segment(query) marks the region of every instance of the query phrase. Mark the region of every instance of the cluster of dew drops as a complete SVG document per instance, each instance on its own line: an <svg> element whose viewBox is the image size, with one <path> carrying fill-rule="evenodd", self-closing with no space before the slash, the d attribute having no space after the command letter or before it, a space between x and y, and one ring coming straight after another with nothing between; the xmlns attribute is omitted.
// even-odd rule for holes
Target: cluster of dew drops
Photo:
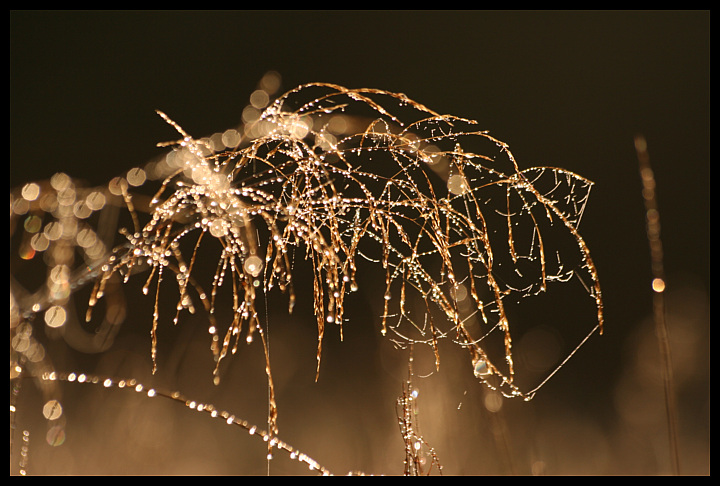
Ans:
<svg viewBox="0 0 720 486"><path fill-rule="evenodd" d="M219 383L221 361L259 334L265 354L269 394L268 430L260 436L323 473L320 465L277 440L277 411L265 329L255 305L259 294L277 288L287 297L289 313L295 305L293 260L298 252L312 263L314 306L318 327L317 371L319 375L325 326L336 325L342 335L345 295L358 289L356 275L360 261L366 260L386 271L381 332L402 346L422 344L432 347L439 367L438 339L450 338L469 352L474 377L509 396L529 396L515 387L510 324L502 302L509 294L543 292L549 282L566 280L571 272L549 266L537 212L567 231L576 243L591 298L598 304L598 327L602 326L602 300L597 275L588 250L577 229L591 182L564 170L546 168L521 171L505 144L477 128L474 121L437 113L399 93L318 83L300 86L272 100L280 81L274 73L265 77L251 97L240 127L195 140L165 113L158 114L179 133L180 139L158 145L172 148L166 156L112 180L105 189L81 189L65 174L57 174L46 188L30 182L11 201L11 218L24 219L20 256L27 261L42 253L49 269L46 289L29 300L11 296L12 345L17 357L14 376L19 376L30 362L47 381L96 382L84 375L60 374L46 368L42 347L32 336L31 317L44 311L47 327L61 328L69 317L65 305L76 288L93 285L86 320L101 299L108 298L109 284L119 274L124 282L137 273L148 272L142 292L156 295L151 327L152 361L156 365L160 321L160 282L169 277L177 286L176 324L184 311L206 310L215 368L214 381ZM135 228L120 230L126 241L115 246L103 240L89 218L112 203L128 208ZM537 267L537 274L526 288L512 287L496 277L498 254L508 254L511 267L523 259ZM212 237L222 245L209 291L192 277L201 244ZM232 321L224 333L215 318L218 292L223 286L232 288ZM484 338L498 331L502 336L504 363L493 362L484 348ZM247 428L254 435L258 429L212 407L185 400L187 406ZM512 229L521 221L533 227L525 255ZM496 243L489 212L507 221L507 232ZM409 308L411 293L427 306L420 321ZM489 208L488 188L499 189L503 211ZM555 188L542 192L533 185L534 179L555 178ZM151 182L160 183L153 195L145 198L135 191ZM102 385L145 389L137 383L105 380ZM85 259L76 271L73 253L66 248L78 248ZM488 154L467 148L479 140L491 148ZM459 310L470 303L474 325ZM369 245L378 250L376 257L368 257L363 249ZM382 170L373 170L373 160L382 159ZM521 201L518 210L510 210L510 200ZM55 421L60 403L49 407ZM149 219L142 224L137 213L147 212ZM189 254L180 242L191 241ZM437 312L449 326L440 325ZM180 401L179 393L166 396ZM465 263L456 267L459 254Z"/></svg>

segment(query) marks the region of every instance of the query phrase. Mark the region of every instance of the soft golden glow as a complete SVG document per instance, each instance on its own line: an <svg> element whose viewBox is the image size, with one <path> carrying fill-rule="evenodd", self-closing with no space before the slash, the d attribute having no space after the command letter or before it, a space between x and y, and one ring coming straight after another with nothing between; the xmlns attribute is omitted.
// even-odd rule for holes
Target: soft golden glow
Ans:
<svg viewBox="0 0 720 486"><path fill-rule="evenodd" d="M29 183L22 187L21 196L28 201L33 201L37 199L40 193L40 188L38 184L34 183Z"/></svg>
<svg viewBox="0 0 720 486"><path fill-rule="evenodd" d="M146 172L141 168L132 168L127 174L127 181L129 185L134 186L141 186L146 180Z"/></svg>
<svg viewBox="0 0 720 486"><path fill-rule="evenodd" d="M665 288L665 283L663 279L659 278L655 278L652 282L652 287L655 292L660 293L664 292Z"/></svg>
<svg viewBox="0 0 720 486"><path fill-rule="evenodd" d="M47 401L43 407L43 413L44 417L48 420L57 420L61 416L63 412L61 404L55 399Z"/></svg>
<svg viewBox="0 0 720 486"><path fill-rule="evenodd" d="M66 320L66 312L63 306L55 305L48 309L45 313L45 321L48 327L55 328L61 327L65 324Z"/></svg>

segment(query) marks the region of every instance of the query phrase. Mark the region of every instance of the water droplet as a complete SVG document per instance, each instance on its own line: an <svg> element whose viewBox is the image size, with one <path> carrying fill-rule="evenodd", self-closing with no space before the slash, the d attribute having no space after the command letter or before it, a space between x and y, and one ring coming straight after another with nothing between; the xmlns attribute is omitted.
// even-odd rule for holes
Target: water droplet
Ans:
<svg viewBox="0 0 720 486"><path fill-rule="evenodd" d="M63 444L65 440L65 430L63 425L59 424L54 426L49 429L46 435L46 440L49 445L54 446L59 446Z"/></svg>
<svg viewBox="0 0 720 486"><path fill-rule="evenodd" d="M465 179L462 175L458 174L454 174L449 177L447 182L448 190L453 194L457 195L461 195L465 193L470 189Z"/></svg>
<svg viewBox="0 0 720 486"><path fill-rule="evenodd" d="M263 262L257 255L252 255L245 259L244 267L245 271L249 273L254 277L257 277L260 273L263 267Z"/></svg>
<svg viewBox="0 0 720 486"><path fill-rule="evenodd" d="M662 293L665 289L665 283L663 279L659 278L655 278L652 282L652 287L654 291L658 293Z"/></svg>
<svg viewBox="0 0 720 486"><path fill-rule="evenodd" d="M59 418L63 413L61 404L55 399L47 401L43 407L43 413L44 417L48 420L55 420Z"/></svg>
<svg viewBox="0 0 720 486"><path fill-rule="evenodd" d="M474 375L478 378L483 378L488 376L492 374L488 367L487 362L482 358L478 358L474 363Z"/></svg>

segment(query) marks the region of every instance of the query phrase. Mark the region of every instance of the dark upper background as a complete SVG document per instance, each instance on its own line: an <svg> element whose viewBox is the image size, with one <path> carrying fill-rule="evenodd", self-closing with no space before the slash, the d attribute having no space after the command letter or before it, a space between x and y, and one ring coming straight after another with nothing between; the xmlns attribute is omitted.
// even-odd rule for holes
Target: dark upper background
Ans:
<svg viewBox="0 0 720 486"><path fill-rule="evenodd" d="M657 181L669 287L689 285L709 295L710 245L709 229L710 209L709 131L710 105L710 14L706 11L580 11L576 12L484 11L280 11L152 12L10 11L10 188L48 177L59 170L97 185L159 154L155 144L175 137L173 132L153 111L163 110L196 137L207 135L236 125L250 93L265 72L276 69L282 76L284 90L305 82L322 81L353 87L372 87L402 92L436 111L471 118L509 145L521 167L555 165L580 174L596 183L580 229L593 254L605 292L606 336L594 339L576 366L588 366L581 381L602 392L620 371L619 349L651 311L649 256L633 135L640 132L646 136ZM700 399L708 399L708 382L702 382ZM598 399L603 410L611 400Z"/></svg>

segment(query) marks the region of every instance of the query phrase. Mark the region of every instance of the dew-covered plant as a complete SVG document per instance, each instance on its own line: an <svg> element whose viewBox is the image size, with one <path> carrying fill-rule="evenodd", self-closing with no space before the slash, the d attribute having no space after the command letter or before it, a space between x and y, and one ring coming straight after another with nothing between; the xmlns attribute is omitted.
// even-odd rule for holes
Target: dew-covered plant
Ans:
<svg viewBox="0 0 720 486"><path fill-rule="evenodd" d="M180 322L184 312L205 312L208 324L210 353L215 363L214 382L221 383L223 362L243 343L259 341L264 351L268 390L268 438L279 434L267 331L257 306L267 294L281 292L291 314L296 302L294 265L299 259L311 264L314 311L317 319L317 376L322 373L323 340L327 332L343 333L343 326L364 325L345 313L345 297L358 290L360 275L366 267L382 273L382 308L377 331L400 348L429 346L438 369L443 365L439 342L453 342L479 381L509 397L529 399L567 359L529 390L517 384L513 350L513 324L506 305L547 292L551 286L579 281L596 311L569 356L592 334L602 330L603 308L597 272L587 245L577 230L593 183L571 172L549 167L521 169L507 146L469 119L438 113L402 94L375 89L351 89L328 83L304 84L260 105L240 130L219 137L195 138L164 113L158 113L178 134L178 139L160 144L171 149L165 157L131 170L102 188L84 189L62 172L45 185L32 183L11 192L11 236L24 260L44 252L49 274L45 284L35 293L27 293L11 274L11 380L26 372L36 376L59 376L30 353L35 316L43 313L48 327L63 326L68 314L67 305L76 288L91 287L85 319L91 322L99 302L106 301L103 318L92 332L75 338L96 351L107 349L125 316L123 282L141 277L145 294L154 295L154 310L148 325L155 371L162 322ZM165 281L173 282L174 313L162 314L161 297L169 291ZM198 255L206 250L215 255L213 272L198 270ZM128 225L106 216L91 224L91 214L114 214L127 208ZM219 317L223 289L229 289L230 323ZM119 226L120 241L106 236ZM399 407L406 412L411 405L406 399ZM84 261L75 263L77 250Z"/></svg>

